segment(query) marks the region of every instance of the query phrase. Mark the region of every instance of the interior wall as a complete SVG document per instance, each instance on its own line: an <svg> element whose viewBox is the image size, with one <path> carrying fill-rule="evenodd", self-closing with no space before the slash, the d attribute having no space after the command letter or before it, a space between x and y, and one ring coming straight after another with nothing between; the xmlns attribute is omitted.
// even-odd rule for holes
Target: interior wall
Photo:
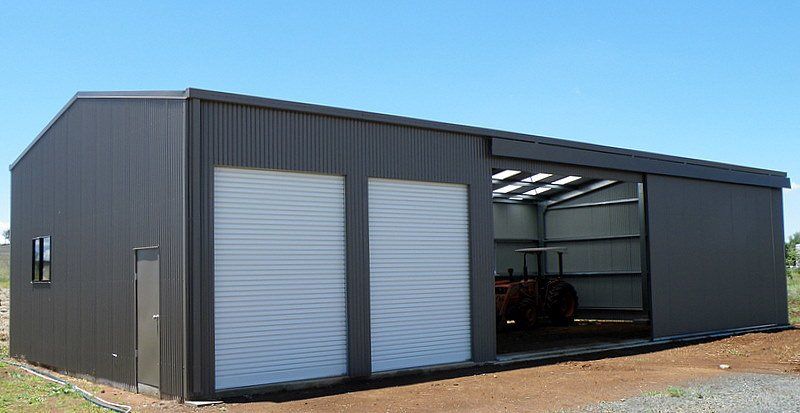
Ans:
<svg viewBox="0 0 800 413"><path fill-rule="evenodd" d="M567 248L564 258L565 280L573 284L578 292L580 309L622 310L643 310L642 290L640 224L638 182L620 182L610 186L555 204L545 210L544 217L545 223L546 245ZM547 262L548 273L558 273L557 255L549 252Z"/></svg>
<svg viewBox="0 0 800 413"><path fill-rule="evenodd" d="M704 181L648 174L646 181L649 229L653 324L654 338L773 324L788 324L786 286L783 264L783 244L782 197L780 189Z"/></svg>
<svg viewBox="0 0 800 413"><path fill-rule="evenodd" d="M523 272L522 255L513 251L517 249L538 246L539 240L539 230L537 206L529 204L500 203L494 202L493 207L495 250L495 272L501 275L508 275L508 268L513 268L515 275L521 275ZM529 266L531 273L536 271L536 264L532 262Z"/></svg>

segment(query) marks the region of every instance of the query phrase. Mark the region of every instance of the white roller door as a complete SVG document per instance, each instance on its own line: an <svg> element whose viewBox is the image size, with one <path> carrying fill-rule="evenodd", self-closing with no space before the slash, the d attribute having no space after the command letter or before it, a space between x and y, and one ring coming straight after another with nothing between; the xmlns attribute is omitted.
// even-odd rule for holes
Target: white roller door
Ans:
<svg viewBox="0 0 800 413"><path fill-rule="evenodd" d="M371 309L372 370L376 372L465 361L471 359L469 238L468 233L468 199L467 186L391 180L369 179L370 295Z"/></svg>
<svg viewBox="0 0 800 413"><path fill-rule="evenodd" d="M214 293L215 371L216 389L222 389L343 375L347 373L344 177L246 169L214 168Z"/></svg>

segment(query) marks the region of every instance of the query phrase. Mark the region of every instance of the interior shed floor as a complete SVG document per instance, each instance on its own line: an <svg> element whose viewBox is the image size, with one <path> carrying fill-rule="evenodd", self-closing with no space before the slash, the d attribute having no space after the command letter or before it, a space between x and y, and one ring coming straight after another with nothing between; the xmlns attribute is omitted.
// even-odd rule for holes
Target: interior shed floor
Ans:
<svg viewBox="0 0 800 413"><path fill-rule="evenodd" d="M595 345L606 345L626 342L632 340L641 340L650 338L650 326L646 323L618 322L576 321L573 325L560 327L561 326L540 325L531 329L521 330L516 329L512 326L497 332L497 354L544 352L556 350L566 350L572 347L585 347Z"/></svg>

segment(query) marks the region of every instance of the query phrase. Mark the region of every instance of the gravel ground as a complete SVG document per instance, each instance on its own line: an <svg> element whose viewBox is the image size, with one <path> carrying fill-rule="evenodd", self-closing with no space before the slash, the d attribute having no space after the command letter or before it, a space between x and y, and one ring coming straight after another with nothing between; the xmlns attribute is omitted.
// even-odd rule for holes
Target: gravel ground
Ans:
<svg viewBox="0 0 800 413"><path fill-rule="evenodd" d="M605 402L586 407L578 412L725 412L800 412L800 375L750 374L729 374L711 380L695 382L683 387L671 387L660 392L650 392L618 402Z"/></svg>

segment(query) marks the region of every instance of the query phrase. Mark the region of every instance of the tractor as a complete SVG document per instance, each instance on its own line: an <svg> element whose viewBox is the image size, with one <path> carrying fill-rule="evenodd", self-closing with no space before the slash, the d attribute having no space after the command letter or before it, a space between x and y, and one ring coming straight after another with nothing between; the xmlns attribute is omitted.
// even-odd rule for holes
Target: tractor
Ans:
<svg viewBox="0 0 800 413"><path fill-rule="evenodd" d="M516 278L511 267L508 271L508 280L502 279L495 279L495 299L497 327L501 328L507 326L509 321L513 321L515 327L523 329L532 327L538 324L540 318L548 318L551 324L563 326L571 324L574 320L574 316L578 305L578 298L575 288L570 284L562 280L563 272L563 253L567 249L558 247L538 247L514 250L523 255L523 273L521 278ZM556 252L558 256L558 277L548 277L543 270L540 255L549 251ZM528 254L536 254L538 271L535 277L530 277L528 271Z"/></svg>

